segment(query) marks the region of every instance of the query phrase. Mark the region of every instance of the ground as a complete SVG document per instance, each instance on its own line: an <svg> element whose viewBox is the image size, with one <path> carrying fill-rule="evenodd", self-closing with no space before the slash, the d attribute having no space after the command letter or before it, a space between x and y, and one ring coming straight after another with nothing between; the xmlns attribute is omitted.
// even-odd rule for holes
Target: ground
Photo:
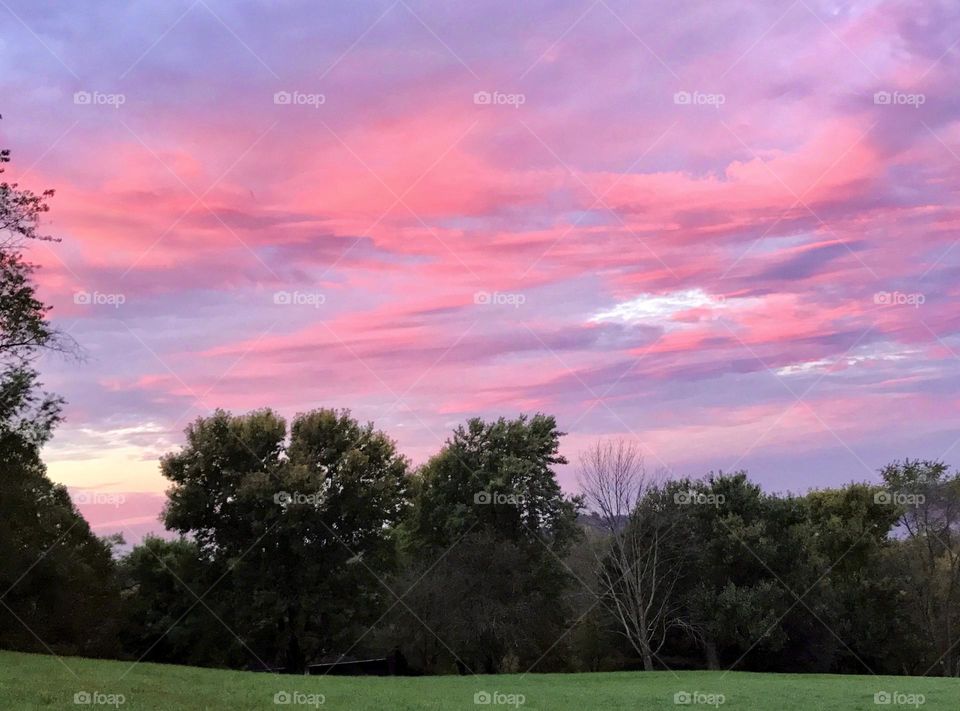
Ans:
<svg viewBox="0 0 960 711"><path fill-rule="evenodd" d="M788 711L909 709L918 707L925 711L960 710L960 680L939 678L691 672L544 674L463 677L383 678L281 676L151 664L0 652L0 709L138 709L319 709L323 711L399 711L496 710L555 711L594 709L605 711L644 711L648 709L719 708L729 711Z"/></svg>

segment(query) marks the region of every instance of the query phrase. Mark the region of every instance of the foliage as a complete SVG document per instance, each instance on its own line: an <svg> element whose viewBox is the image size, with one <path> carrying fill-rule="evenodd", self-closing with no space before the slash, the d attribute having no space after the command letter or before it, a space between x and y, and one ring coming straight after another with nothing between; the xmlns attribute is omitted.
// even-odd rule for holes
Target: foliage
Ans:
<svg viewBox="0 0 960 711"><path fill-rule="evenodd" d="M448 546L468 532L478 529L492 531L499 538L538 547L546 545L562 556L578 535L575 519L580 502L565 497L557 481L554 467L567 462L559 453L560 433L553 417L537 414L530 418L523 416L510 420L503 418L488 423L476 418L457 428L442 450L418 472L413 509L408 525L412 537L421 545Z"/></svg>
<svg viewBox="0 0 960 711"><path fill-rule="evenodd" d="M231 630L242 631L237 641L262 665L301 669L307 660L345 648L356 628L375 619L387 593L380 580L391 570L395 546L392 531L403 513L407 464L392 441L369 425L360 425L345 411L317 410L297 416L290 427L290 443L286 444L286 422L270 410L260 410L241 417L220 411L187 427L187 446L163 459L162 472L173 483L164 517L169 528L194 539L202 558L224 573L214 584L217 610Z"/></svg>
<svg viewBox="0 0 960 711"><path fill-rule="evenodd" d="M38 195L3 181L0 185L0 647L100 655L116 653L117 611L118 600L110 544L97 538L71 502L65 487L52 484L40 456L40 447L49 440L61 416L61 399L41 391L34 362L44 350L63 350L63 340L47 320L48 308L37 298L32 267L21 253L26 241L39 238L38 224L52 190ZM0 150L0 165L9 161L9 152Z"/></svg>
<svg viewBox="0 0 960 711"><path fill-rule="evenodd" d="M241 665L244 657L230 630L218 622L216 615L204 601L204 595L216 581L219 572L210 561L203 559L196 544L185 539L167 540L154 536L148 536L120 560L118 573L122 596L121 625L120 634L123 647L134 660L158 661L213 666Z"/></svg>
<svg viewBox="0 0 960 711"><path fill-rule="evenodd" d="M515 664L524 669L543 660L565 630L564 594L573 582L563 560L579 536L576 518L580 502L563 496L553 467L566 461L558 454L560 433L553 418L541 414L509 420L502 418L490 423L476 418L457 428L441 452L430 460L414 477L412 511L405 525L407 570L398 583L410 592L410 601L401 610L398 641L405 640L426 668L435 668L441 658L466 670L500 671ZM436 635L443 643L440 649L425 635Z"/></svg>

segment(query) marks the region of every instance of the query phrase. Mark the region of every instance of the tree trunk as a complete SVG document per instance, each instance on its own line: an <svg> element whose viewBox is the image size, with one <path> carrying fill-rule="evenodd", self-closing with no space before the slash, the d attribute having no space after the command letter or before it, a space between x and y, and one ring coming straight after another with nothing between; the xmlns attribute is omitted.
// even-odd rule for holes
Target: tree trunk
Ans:
<svg viewBox="0 0 960 711"><path fill-rule="evenodd" d="M297 634L296 619L296 614L293 608L288 608L288 641L286 657L287 659L286 663L287 671L291 673L300 673L304 671L306 666L304 657Z"/></svg>
<svg viewBox="0 0 960 711"><path fill-rule="evenodd" d="M720 665L716 645L712 640L708 640L705 644L705 650L707 667L709 670L716 671L720 670Z"/></svg>
<svg viewBox="0 0 960 711"><path fill-rule="evenodd" d="M648 647L645 647L642 654L644 670L647 671L654 671L653 659L652 655Z"/></svg>
<svg viewBox="0 0 960 711"><path fill-rule="evenodd" d="M287 663L288 671L294 673L301 673L305 668L305 660L299 644L298 638L295 634L291 634L289 641L287 653Z"/></svg>

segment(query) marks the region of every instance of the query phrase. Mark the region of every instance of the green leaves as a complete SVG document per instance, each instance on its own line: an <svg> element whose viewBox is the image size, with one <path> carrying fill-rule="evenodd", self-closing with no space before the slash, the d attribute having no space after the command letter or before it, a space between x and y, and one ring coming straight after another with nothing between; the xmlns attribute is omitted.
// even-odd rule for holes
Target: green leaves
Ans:
<svg viewBox="0 0 960 711"><path fill-rule="evenodd" d="M226 613L255 632L248 642L261 658L295 668L349 636L352 628L377 614L384 591L378 581L394 567L395 548L390 529L398 523L406 507L407 462L386 435L353 419L348 411L321 409L297 415L288 430L285 420L267 408L238 417L221 410L188 426L186 447L163 458L162 471L173 483L165 513L166 526L196 539L201 554L226 571L227 578L214 597ZM369 604L354 608L360 598Z"/></svg>
<svg viewBox="0 0 960 711"><path fill-rule="evenodd" d="M457 428L443 449L418 472L414 510L410 523L414 537L429 545L448 545L469 530L488 530L503 540L549 545L558 552L566 551L579 534L575 523L579 502L565 497L557 481L554 466L567 463L559 453L560 433L553 417L537 414L530 418L523 416L510 420L502 418L490 423L475 418Z"/></svg>

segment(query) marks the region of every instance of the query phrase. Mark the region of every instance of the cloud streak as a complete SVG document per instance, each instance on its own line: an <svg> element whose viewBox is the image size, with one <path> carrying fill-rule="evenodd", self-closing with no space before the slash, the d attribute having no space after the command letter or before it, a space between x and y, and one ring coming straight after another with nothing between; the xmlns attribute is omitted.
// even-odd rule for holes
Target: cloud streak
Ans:
<svg viewBox="0 0 960 711"><path fill-rule="evenodd" d="M958 379L958 178L960 174L960 102L953 88L959 62L960 10L948 3L636 3L494 2L475 7L435 2L253 5L141 3L124 11L121 33L115 11L11 1L33 36L8 13L0 74L9 103L1 128L27 184L58 189L48 230L65 242L33 252L54 317L89 350L86 365L45 360L46 383L69 398L68 419L49 452L54 477L80 488L123 480L129 491L162 490L151 459L177 441L184 422L219 405L239 410L270 404L289 414L314 406L348 406L390 431L415 460L424 460L464 417L546 409L568 429L567 455L598 435L632 435L644 440L653 463L687 475L737 463L771 486L799 489L868 476L890 456L954 456L956 406L945 395ZM104 297L81 304L79 292Z"/></svg>

